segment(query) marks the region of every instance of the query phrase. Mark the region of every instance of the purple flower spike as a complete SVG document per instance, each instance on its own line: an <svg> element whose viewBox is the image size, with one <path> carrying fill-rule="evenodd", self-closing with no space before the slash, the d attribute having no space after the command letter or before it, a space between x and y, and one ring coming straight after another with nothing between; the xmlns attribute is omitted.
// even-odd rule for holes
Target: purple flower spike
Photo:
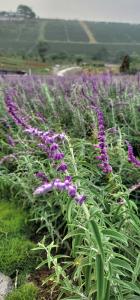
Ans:
<svg viewBox="0 0 140 300"><path fill-rule="evenodd" d="M127 140L126 143L128 147L128 161L132 163L134 165L136 166L134 167L140 167L140 160L136 159L136 158L133 152L133 148Z"/></svg>
<svg viewBox="0 0 140 300"><path fill-rule="evenodd" d="M49 182L45 183L36 189L33 194L36 195L42 195L43 193L43 195L52 190L53 188L53 184L51 183L47 183Z"/></svg>
<svg viewBox="0 0 140 300"><path fill-rule="evenodd" d="M98 107L93 107L93 108L96 112L97 113L98 125L99 130L98 135L98 145L95 145L95 149L96 148L100 150L100 152L98 156L96 156L96 159L100 160L101 162L102 163L97 166L101 167L101 168L104 173L108 173L112 172L112 168L109 164L109 158L107 152L106 138L105 134L104 125L104 121L103 114Z"/></svg>
<svg viewBox="0 0 140 300"><path fill-rule="evenodd" d="M62 181L59 179L55 179L54 183L54 187L59 190L62 190L66 189L66 186L64 182L60 182Z"/></svg>

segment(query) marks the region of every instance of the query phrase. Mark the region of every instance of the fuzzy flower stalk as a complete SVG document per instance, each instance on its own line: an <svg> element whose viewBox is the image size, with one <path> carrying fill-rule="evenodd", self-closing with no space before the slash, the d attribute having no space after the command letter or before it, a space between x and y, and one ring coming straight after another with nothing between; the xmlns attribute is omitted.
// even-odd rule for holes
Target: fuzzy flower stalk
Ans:
<svg viewBox="0 0 140 300"><path fill-rule="evenodd" d="M14 95L14 91L12 90L10 91L6 91L5 96L5 102L8 112L15 123L15 124L24 128L27 128L28 126L25 120L25 118L20 115L19 109L18 107L13 100Z"/></svg>
<svg viewBox="0 0 140 300"><path fill-rule="evenodd" d="M128 149L128 161L134 165L136 167L140 167L140 160L136 159L135 154L134 156L133 148L129 142L127 140L126 142Z"/></svg>
<svg viewBox="0 0 140 300"><path fill-rule="evenodd" d="M99 155L95 158L100 161L100 165L99 163L98 165L102 170L104 173L110 173L112 172L112 168L110 164L109 163L109 157L107 151L107 147L105 131L104 123L104 119L102 111L100 110L95 101L93 98L85 94L84 90L82 88L82 93L85 98L89 101L91 105L89 107L93 109L96 113L97 114L98 126L98 144L94 147L99 150Z"/></svg>
<svg viewBox="0 0 140 300"><path fill-rule="evenodd" d="M99 155L95 158L100 161L99 167L101 168L104 173L108 173L112 172L112 168L110 164L109 163L109 157L107 152L107 148L105 132L104 121L103 114L98 107L94 106L93 107L97 114L98 124L99 131L98 129L98 144L94 146L99 150Z"/></svg>
<svg viewBox="0 0 140 300"><path fill-rule="evenodd" d="M37 146L43 150L47 155L49 160L51 161L52 165L58 173L62 173L66 174L68 168L66 163L64 161L64 153L59 150L60 147L59 144L61 142L65 139L65 133L58 134L52 130L44 131L40 130L37 128L33 127L26 123L24 119L20 114L19 109L13 100L13 94L6 93L5 100L8 112L12 118L15 123L23 128L25 132L33 138L37 139L41 142ZM49 182L48 178L45 174L41 172L36 172L36 177L42 181L42 185L37 188L34 192L34 195L40 195L45 194L53 190L63 191L67 191L69 197L74 198L77 203L81 205L85 200L87 198L83 195L78 194L76 186L72 182L71 176L65 176L65 179L63 180L56 178Z"/></svg>

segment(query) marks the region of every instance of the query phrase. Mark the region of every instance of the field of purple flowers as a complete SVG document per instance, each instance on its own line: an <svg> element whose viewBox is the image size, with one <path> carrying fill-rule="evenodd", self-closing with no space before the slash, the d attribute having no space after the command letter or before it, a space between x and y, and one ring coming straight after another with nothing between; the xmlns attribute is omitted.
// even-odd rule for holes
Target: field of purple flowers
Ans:
<svg viewBox="0 0 140 300"><path fill-rule="evenodd" d="M44 280L44 285L49 292L50 299L89 300L140 300L140 218L140 94L140 75L130 76L123 76L107 74L89 75L84 75L77 77L32 76L16 77L17 76L0 78L0 118L1 122L0 137L1 141L0 152L0 192L2 200L13 202L19 207L30 213L30 226L36 242L34 250L41 260L37 268L51 270Z"/></svg>

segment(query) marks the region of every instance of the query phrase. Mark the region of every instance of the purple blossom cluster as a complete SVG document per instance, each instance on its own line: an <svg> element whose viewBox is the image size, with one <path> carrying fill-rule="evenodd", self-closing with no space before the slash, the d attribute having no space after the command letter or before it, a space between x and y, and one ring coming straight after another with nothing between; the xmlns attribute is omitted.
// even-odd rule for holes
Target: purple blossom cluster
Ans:
<svg viewBox="0 0 140 300"><path fill-rule="evenodd" d="M77 203L81 205L82 205L86 198L86 196L85 195L81 195L77 193L77 187L74 185L73 185L71 176L65 176L65 180L63 181L58 178L55 179L50 182L46 181L34 191L34 195L43 195L55 189L55 190L62 191L67 191L68 195L72 198L74 198Z"/></svg>
<svg viewBox="0 0 140 300"><path fill-rule="evenodd" d="M99 164L98 165L102 170L104 173L108 173L112 172L112 168L110 164L109 163L109 157L107 152L107 148L105 132L104 121L103 113L102 112L97 105L95 100L95 98L93 102L93 98L85 94L84 90L82 88L82 93L84 97L85 97L93 104L89 106L91 108L96 112L98 121L98 129L99 127L98 136L98 144L95 146L98 150L99 148L99 155L95 157L102 162Z"/></svg>
<svg viewBox="0 0 140 300"><path fill-rule="evenodd" d="M133 148L129 142L127 140L126 142L128 149L128 161L132 163L134 165L136 166L134 167L140 167L140 160L136 159L136 158L133 152Z"/></svg>
<svg viewBox="0 0 140 300"><path fill-rule="evenodd" d="M40 131L38 129L29 127L31 128L26 129L25 132L29 133L33 136L40 138L42 143L37 145L44 150L50 160L55 163L53 165L57 171L63 173L67 172L68 167L66 163L64 161L64 153L60 152L59 150L59 146L58 142L63 140L65 136L64 134L56 134L55 132L51 131L46 132ZM34 192L34 195L41 195L46 194L46 193L55 189L56 190L62 191L66 190L68 194L71 198L74 198L77 203L81 205L84 201L85 201L86 197L77 193L77 187L72 183L72 179L71 176L65 176L65 180L63 182L61 179L57 178L49 182L48 179L44 173L40 172L39 172L35 175L43 181L43 184L37 188ZM57 165L56 166L56 161L62 161Z"/></svg>
<svg viewBox="0 0 140 300"><path fill-rule="evenodd" d="M14 91L12 90L5 93L5 101L7 108L8 112L12 118L16 125L21 126L24 128L27 128L28 126L25 120L25 118L20 115L19 109L18 107L13 100L14 95Z"/></svg>
<svg viewBox="0 0 140 300"><path fill-rule="evenodd" d="M107 152L107 148L105 132L104 121L103 114L98 107L93 106L93 107L97 114L98 124L99 131L98 132L98 144L95 146L98 150L99 148L99 155L95 158L101 161L101 163L99 165L104 173L108 173L112 172L112 168L110 164L109 163L109 157Z"/></svg>
<svg viewBox="0 0 140 300"><path fill-rule="evenodd" d="M64 161L64 153L60 152L59 148L59 142L63 141L65 137L65 133L57 134L52 130L44 131L40 130L29 125L25 122L25 120L20 113L18 106L14 103L13 99L13 95L11 94L6 93L5 100L5 102L7 106L8 112L11 116L15 123L23 128L24 128L24 132L25 132L31 135L31 136L39 139L41 143L37 145L45 152L52 163L52 166L59 172L65 173L68 169L67 165ZM41 195L53 190L54 189L62 191L62 190L66 190L68 194L71 198L74 198L77 203L81 205L84 201L85 201L86 197L77 193L77 189L76 187L72 182L72 178L69 176L65 176L65 180L63 182L61 179L57 178L53 180L50 183L46 175L42 172L36 172L36 177L42 180L43 184L37 188L34 192L34 195ZM60 161L58 165L57 166L56 161ZM12 144L12 140L10 139L10 143Z"/></svg>

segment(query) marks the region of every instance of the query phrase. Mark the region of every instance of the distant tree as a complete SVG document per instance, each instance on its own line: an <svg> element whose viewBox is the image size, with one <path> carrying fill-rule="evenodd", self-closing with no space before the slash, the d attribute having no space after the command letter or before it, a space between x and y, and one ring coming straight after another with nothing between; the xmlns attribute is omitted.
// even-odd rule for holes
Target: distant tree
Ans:
<svg viewBox="0 0 140 300"><path fill-rule="evenodd" d="M76 57L76 61L77 65L80 65L83 61L83 57L81 55L77 55Z"/></svg>
<svg viewBox="0 0 140 300"><path fill-rule="evenodd" d="M26 18L35 18L36 16L36 15L33 10L29 7L25 5L19 5L17 8L17 9L16 13L25 17Z"/></svg>
<svg viewBox="0 0 140 300"><path fill-rule="evenodd" d="M123 59L122 63L120 67L120 72L125 73L129 72L130 66L130 59L129 55L125 55L125 57Z"/></svg>
<svg viewBox="0 0 140 300"><path fill-rule="evenodd" d="M46 54L48 50L48 46L46 41L39 41L38 45L37 46L38 53L43 63L44 62L46 61Z"/></svg>

